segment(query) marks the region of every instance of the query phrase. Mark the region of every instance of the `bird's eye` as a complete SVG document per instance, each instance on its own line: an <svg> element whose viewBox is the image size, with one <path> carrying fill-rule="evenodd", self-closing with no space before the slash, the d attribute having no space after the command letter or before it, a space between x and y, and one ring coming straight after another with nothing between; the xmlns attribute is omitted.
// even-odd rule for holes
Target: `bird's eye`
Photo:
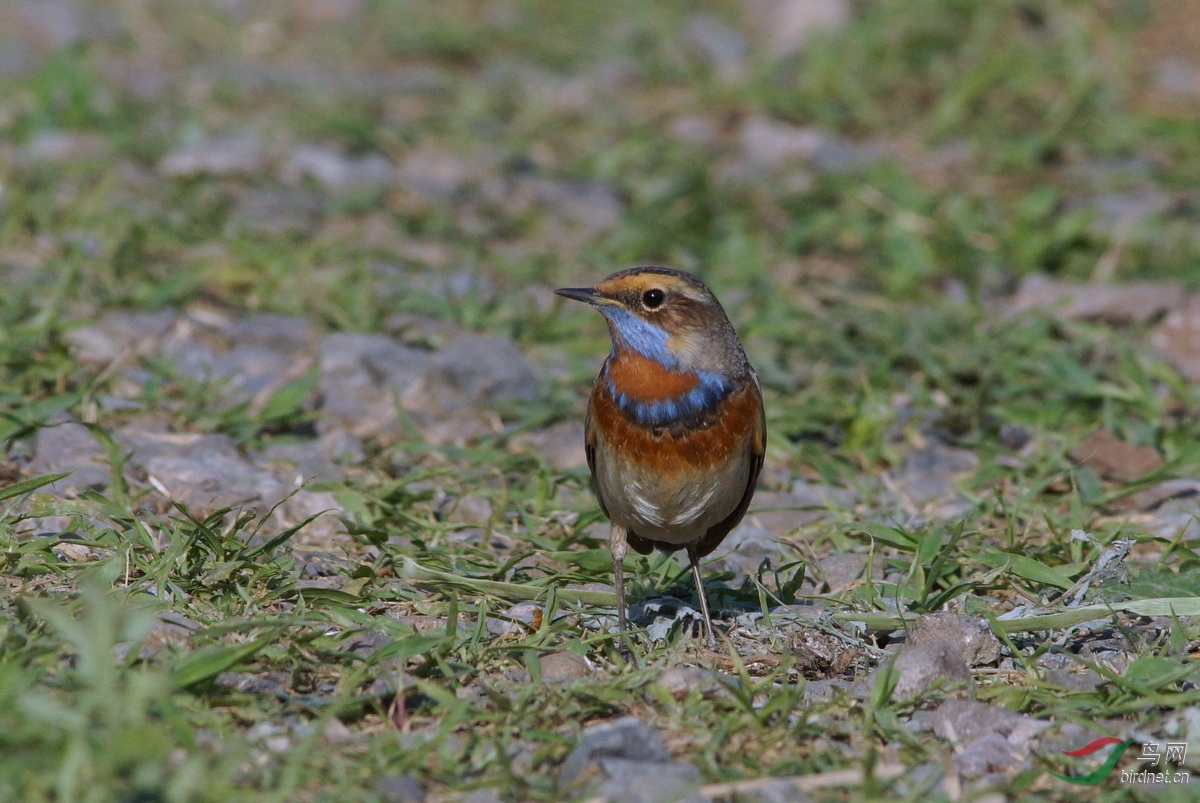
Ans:
<svg viewBox="0 0 1200 803"><path fill-rule="evenodd" d="M665 299L665 295L664 291L658 288L653 288L645 292L642 298L642 301L645 308L651 310L656 309L662 305Z"/></svg>

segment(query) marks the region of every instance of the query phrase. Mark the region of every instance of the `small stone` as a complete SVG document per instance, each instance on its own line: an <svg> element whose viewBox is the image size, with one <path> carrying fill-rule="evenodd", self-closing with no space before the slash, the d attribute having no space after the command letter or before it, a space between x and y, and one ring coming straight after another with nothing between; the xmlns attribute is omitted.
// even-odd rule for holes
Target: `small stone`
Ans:
<svg viewBox="0 0 1200 803"><path fill-rule="evenodd" d="M261 409L275 392L290 380L303 375L311 366L315 339L311 324L301 319L278 315L258 315L241 318L202 308L195 308L158 338L156 345L161 356L172 363L185 375L201 382L218 381L218 396L225 406L250 402L254 409Z"/></svg>
<svg viewBox="0 0 1200 803"><path fill-rule="evenodd" d="M409 774L385 776L380 782L380 791L386 803L425 803L427 796L425 786L415 777Z"/></svg>
<svg viewBox="0 0 1200 803"><path fill-rule="evenodd" d="M105 452L85 425L76 423L63 423L53 426L40 428L35 436L34 457L27 469L30 475L42 475L68 471L70 475L47 486L43 486L42 491L61 496L75 496L87 490L103 490L111 482L111 472Z"/></svg>
<svg viewBox="0 0 1200 803"><path fill-rule="evenodd" d="M790 778L762 778L750 785L743 787L739 786L731 798L718 798L722 800L729 799L733 803L807 803L812 800L811 796L804 791L796 781Z"/></svg>
<svg viewBox="0 0 1200 803"><path fill-rule="evenodd" d="M588 677L595 673L595 669L586 658L570 651L556 651L539 657L542 681L547 682L569 681L577 678Z"/></svg>
<svg viewBox="0 0 1200 803"><path fill-rule="evenodd" d="M901 701L912 699L936 685L946 688L971 683L970 670L959 651L950 645L938 642L925 645L907 645L901 648L893 663L896 679L892 698Z"/></svg>
<svg viewBox="0 0 1200 803"><path fill-rule="evenodd" d="M1142 511L1155 510L1170 500L1195 499L1200 498L1200 480L1194 479L1172 479L1163 481L1139 491L1116 500L1114 504L1122 510L1137 510Z"/></svg>
<svg viewBox="0 0 1200 803"><path fill-rule="evenodd" d="M423 273L406 275L404 280L408 287L428 294L444 302L460 304L469 299L488 304L499 297L500 286L491 275L477 270L464 268L451 270L433 270ZM447 322L426 319L419 326L431 334L426 344L443 346L462 334L460 330L447 326ZM414 322L417 316L392 316L389 325L402 317ZM405 337L406 343L414 342L413 338Z"/></svg>
<svg viewBox="0 0 1200 803"><path fill-rule="evenodd" d="M6 34L18 32L17 36L25 35L47 49L56 50L84 42L94 31L94 21L90 19L85 5L74 0L8 0L5 5L12 4L3 10L6 14L0 14L0 21L7 23L4 27ZM15 19L7 19L7 13L11 13Z"/></svg>
<svg viewBox="0 0 1200 803"><path fill-rule="evenodd" d="M619 224L625 207L616 189L610 185L599 181L569 180L541 177L535 177L524 182L524 186L532 195L538 204L546 209L548 213L562 218L569 224L579 228L589 234L597 234L615 229Z"/></svg>
<svg viewBox="0 0 1200 803"><path fill-rule="evenodd" d="M789 56L800 50L816 36L829 35L847 25L851 18L851 7L848 0L744 0L748 18L756 21L757 27L765 40L767 52L777 58Z"/></svg>
<svg viewBox="0 0 1200 803"><path fill-rule="evenodd" d="M39 132L27 143L19 149L16 155L16 162L23 165L44 163L61 164L98 159L109 153L109 147L104 138L97 135L55 130L45 130Z"/></svg>
<svg viewBox="0 0 1200 803"><path fill-rule="evenodd" d="M302 187L254 186L239 199L232 214L232 222L249 232L273 235L286 234L309 234L319 227L325 205L319 193Z"/></svg>
<svg viewBox="0 0 1200 803"><path fill-rule="evenodd" d="M1109 727L1109 723L1096 723L1090 727L1067 721L1061 721L1057 726L1048 727L1037 735L1035 749L1045 755L1054 755L1075 750L1102 736L1113 735L1102 731ZM1197 709L1189 710L1188 719L1196 716Z"/></svg>
<svg viewBox="0 0 1200 803"><path fill-rule="evenodd" d="M306 23L323 26L345 22L354 19L361 19L364 3L360 0L303 0L294 4L294 13Z"/></svg>
<svg viewBox="0 0 1200 803"><path fill-rule="evenodd" d="M115 659L119 662L124 662L130 651L136 647L138 660L147 660L165 648L181 651L186 647L191 635L203 629L201 625L180 614L170 611L162 611L156 616L145 634L135 641L118 642L113 649Z"/></svg>
<svg viewBox="0 0 1200 803"><path fill-rule="evenodd" d="M708 799L699 793L700 774L695 767L680 763L655 763L617 758L602 758L597 762L605 778L595 793L595 797L613 803L660 803L665 800L674 803L708 803Z"/></svg>
<svg viewBox="0 0 1200 803"><path fill-rule="evenodd" d="M559 771L559 785L564 788L571 788L596 772L598 762L603 759L621 759L658 765L670 763L671 759L665 743L659 733L640 718L629 716L612 722L593 726L585 730L578 743L565 760Z"/></svg>
<svg viewBox="0 0 1200 803"><path fill-rule="evenodd" d="M537 395L537 376L534 367L512 342L501 338L473 335L463 335L453 340L433 356L431 367L431 378L441 381L459 394L468 403L493 403L500 400L531 401Z"/></svg>
<svg viewBox="0 0 1200 803"><path fill-rule="evenodd" d="M721 81L736 81L743 77L747 70L748 45L744 37L734 28L706 14L695 14L684 23L683 43L687 49L700 58Z"/></svg>
<svg viewBox="0 0 1200 803"><path fill-rule="evenodd" d="M708 566L709 570L732 571L741 576L756 576L760 566L767 560L772 567L781 566L781 549L776 533L758 526L751 522L743 521L728 534L717 550L717 556Z"/></svg>
<svg viewBox="0 0 1200 803"><path fill-rule="evenodd" d="M1001 707L969 699L949 698L933 711L921 711L913 715L913 725L920 730L931 730L940 736L958 744L967 744L994 732L1003 735L1011 744L1024 745L1030 743L1034 736L1046 728L1050 723L1012 712Z"/></svg>
<svg viewBox="0 0 1200 803"><path fill-rule="evenodd" d="M300 571L300 582L313 581L313 588L339 588L345 584L345 574L352 570L352 565L343 557L315 546L311 547L294 544L293 554Z"/></svg>
<svg viewBox="0 0 1200 803"><path fill-rule="evenodd" d="M974 780L993 775L1004 777L1014 774L1030 764L1028 751L1013 744L998 733L991 733L970 743L953 754L954 767L965 778Z"/></svg>
<svg viewBox="0 0 1200 803"><path fill-rule="evenodd" d="M203 174L209 174L218 176L255 173L263 168L265 161L265 152L259 139L252 135L216 137L178 148L165 156L160 162L158 168L160 174L169 177L188 177Z"/></svg>
<svg viewBox="0 0 1200 803"><path fill-rule="evenodd" d="M402 400L416 393L422 387L430 361L429 352L407 347L386 336L344 333L337 333L325 336L320 345L318 391L321 397L321 420L318 427L322 432L341 427L356 437L374 437L397 430L396 411L397 396Z"/></svg>
<svg viewBox="0 0 1200 803"><path fill-rule="evenodd" d="M415 614L396 616L397 621L410 627L419 635L437 634L446 632L449 624L447 617ZM459 628L470 626L464 617L460 617L458 623Z"/></svg>
<svg viewBox="0 0 1200 803"><path fill-rule="evenodd" d="M488 789L480 789L472 792L461 799L460 803L503 803L503 799L496 790Z"/></svg>
<svg viewBox="0 0 1200 803"><path fill-rule="evenodd" d="M996 663L1001 653L1000 642L983 619L962 614L946 613L932 613L918 617L909 634L909 643L915 646L943 643L957 650L967 665L972 667Z"/></svg>
<svg viewBox="0 0 1200 803"><path fill-rule="evenodd" d="M998 432L998 440L1003 447L1012 451L1019 451L1030 441L1031 437L1029 432L1020 426L1008 423L1002 423Z"/></svg>
<svg viewBox="0 0 1200 803"><path fill-rule="evenodd" d="M445 199L463 189L478 176L476 168L461 156L444 148L433 146L421 146L403 160L399 167L398 174L400 182L420 194L436 199Z"/></svg>
<svg viewBox="0 0 1200 803"><path fill-rule="evenodd" d="M449 265L453 258L454 252L450 246L443 242L431 239L407 239L393 245L395 254L406 261L434 268L444 268ZM446 325L445 321L439 319L435 322L441 325ZM400 313L396 317L415 317Z"/></svg>
<svg viewBox="0 0 1200 803"><path fill-rule="evenodd" d="M66 563L84 563L93 562L97 556L97 552L85 545L68 541L61 541L53 547L53 553L61 560Z"/></svg>
<svg viewBox="0 0 1200 803"><path fill-rule="evenodd" d="M323 739L326 744L335 744L353 738L353 733L340 719L334 718L328 721L322 731L322 735Z"/></svg>
<svg viewBox="0 0 1200 803"><path fill-rule="evenodd" d="M110 55L98 66L106 81L127 93L132 99L148 106L152 103L162 101L174 85L175 76L171 71L161 69L161 63L155 55L145 51L140 51L122 56Z"/></svg>
<svg viewBox="0 0 1200 803"><path fill-rule="evenodd" d="M1174 195L1154 185L1143 185L1123 190L1102 192L1089 199L1088 204L1095 209L1096 214L1090 228L1095 233L1102 236L1120 237L1125 235L1113 235L1113 231L1126 232L1138 223L1164 217L1177 202ZM1116 287L1138 287L1137 282Z"/></svg>
<svg viewBox="0 0 1200 803"><path fill-rule="evenodd" d="M839 488L832 486L812 484L803 480L796 480L791 487L790 493L795 499L798 506L809 508L834 509L851 507L857 503L859 498L857 493L851 489Z"/></svg>
<svg viewBox="0 0 1200 803"><path fill-rule="evenodd" d="M64 336L76 358L82 363L93 366L103 366L123 356L148 355L157 351L158 341L178 319L178 314L172 311L164 310L156 312L136 313L120 311L108 313L92 324L69 330Z"/></svg>
<svg viewBox="0 0 1200 803"><path fill-rule="evenodd" d="M1121 440L1106 430L1097 428L1068 453L1071 459L1094 470L1103 477L1127 481L1136 479L1158 468L1163 461L1157 450L1148 446L1136 446Z"/></svg>
<svg viewBox="0 0 1200 803"><path fill-rule="evenodd" d="M711 145L716 141L720 133L720 127L716 122L705 116L694 114L686 114L675 119L670 125L669 134L679 140L701 146Z"/></svg>
<svg viewBox="0 0 1200 803"><path fill-rule="evenodd" d="M460 523L483 524L491 521L493 516L493 505L487 498L477 494L466 494L451 503L450 511L445 520L451 523Z"/></svg>
<svg viewBox="0 0 1200 803"><path fill-rule="evenodd" d="M289 683L291 679L290 674L282 671L277 671L260 674L256 674L236 672L220 672L215 679L215 683L219 686L233 690L241 693L268 696L285 696L288 692Z"/></svg>
<svg viewBox="0 0 1200 803"><path fill-rule="evenodd" d="M978 468L980 461L974 452L949 445L935 439L923 447L910 452L904 458L892 478L898 489L914 504L923 505L951 496L954 490L953 483L957 478Z"/></svg>
<svg viewBox="0 0 1200 803"><path fill-rule="evenodd" d="M705 699L729 699L730 689L740 687L739 681L735 678L697 667L677 665L665 669L654 682L654 685L677 700L682 700L694 691L699 691Z"/></svg>
<svg viewBox="0 0 1200 803"><path fill-rule="evenodd" d="M847 681L836 679L819 679L806 681L803 688L803 697L806 702L813 704L832 702L844 697L850 693L850 685Z"/></svg>
<svg viewBox="0 0 1200 803"><path fill-rule="evenodd" d="M817 577L823 579L828 594L837 594L852 586L863 574L867 564L867 556L860 553L836 553L819 559L816 563L813 574Z"/></svg>
<svg viewBox="0 0 1200 803"><path fill-rule="evenodd" d="M766 492L756 494L747 517L748 522L758 527L769 531L780 537L786 537L805 527L830 515L824 504L812 505L809 499L793 494Z"/></svg>
<svg viewBox="0 0 1200 803"><path fill-rule="evenodd" d="M116 440L129 454L127 469L145 476L147 482L161 494L187 507L196 515L203 516L223 507L250 507L265 514L280 501L289 489L274 473L256 468L241 455L232 439L222 434L171 433L127 427L116 433Z"/></svg>
<svg viewBox="0 0 1200 803"><path fill-rule="evenodd" d="M140 652L143 657L153 654L166 647L178 647L186 643L192 634L199 632L204 629L202 625L179 613L172 611L162 611L157 615L153 624L141 641Z"/></svg>
<svg viewBox="0 0 1200 803"><path fill-rule="evenodd" d="M1175 282L1147 282L1106 285L1063 282L1032 274L1023 280L1015 297L1008 303L1005 314L1014 315L1033 309L1044 309L1058 319L1074 319L1097 320L1116 325L1145 322L1164 312L1180 306L1186 300L1181 285Z"/></svg>
<svg viewBox="0 0 1200 803"><path fill-rule="evenodd" d="M274 519L280 530L287 529L313 517L293 538L291 543L296 546L318 547L334 551L347 532L345 525L339 517L346 512L332 492L300 489L290 493L276 509Z"/></svg>
<svg viewBox="0 0 1200 803"><path fill-rule="evenodd" d="M558 472L586 467L584 427L579 421L573 420L556 423L544 429L521 434L511 440L510 444L514 450L529 452L548 462Z"/></svg>
<svg viewBox="0 0 1200 803"><path fill-rule="evenodd" d="M1180 56L1169 56L1159 60L1153 67L1153 82L1155 89L1164 94L1185 97L1200 97L1200 71L1195 62Z"/></svg>
<svg viewBox="0 0 1200 803"><path fill-rule="evenodd" d="M247 729L244 736L248 741L256 742L268 751L277 755L281 755L292 750L294 743L293 739L286 725L269 722L258 722Z"/></svg>
<svg viewBox="0 0 1200 803"><path fill-rule="evenodd" d="M303 144L294 147L289 153L283 168L284 179L295 183L306 177L311 178L327 192L341 194L384 186L393 180L395 171L389 160L381 154L372 154L356 157L349 157L333 149L315 145Z"/></svg>
<svg viewBox="0 0 1200 803"><path fill-rule="evenodd" d="M778 121L759 115L748 117L743 125L741 135L741 147L743 158L747 164L762 170L772 170L783 166L790 162L803 162L811 160L826 143L827 135L813 127L801 127Z"/></svg>
<svg viewBox="0 0 1200 803"><path fill-rule="evenodd" d="M265 469L275 471L297 485L312 481L322 482L341 480L344 475L343 465L361 463L365 458L361 439L341 429L330 429L321 433L316 440L271 442L253 456L254 463Z"/></svg>
<svg viewBox="0 0 1200 803"><path fill-rule="evenodd" d="M491 635L500 636L516 633L527 632L531 629L536 629L540 624L543 609L540 604L530 601L516 603L505 611L501 618L497 617L488 617L485 623L485 628Z"/></svg>
<svg viewBox="0 0 1200 803"><path fill-rule="evenodd" d="M563 763L559 776L559 788L570 794L589 789L595 798L616 803L656 803L667 800L682 803L700 803L706 799L698 794L699 773L693 766L671 762L666 746L658 732L636 717L625 717L615 722L591 727L585 731L579 743Z"/></svg>
<svg viewBox="0 0 1200 803"><path fill-rule="evenodd" d="M304 318L286 315L262 313L243 317L235 316L226 318L206 316L207 320L213 321L232 346L249 346L275 354L286 355L310 349L315 345L315 332L312 322Z"/></svg>
<svg viewBox="0 0 1200 803"><path fill-rule="evenodd" d="M21 463L16 460L6 460L0 459L0 488L6 487L20 480L21 476Z"/></svg>
<svg viewBox="0 0 1200 803"><path fill-rule="evenodd" d="M1042 673L1043 680L1067 690L1086 693L1094 691L1106 682L1104 678L1090 668L1081 672L1058 669L1050 669Z"/></svg>
<svg viewBox="0 0 1200 803"><path fill-rule="evenodd" d="M1184 377L1193 382L1200 382L1200 294L1193 294L1180 307L1169 312L1148 334L1150 348L1161 357L1171 363Z"/></svg>

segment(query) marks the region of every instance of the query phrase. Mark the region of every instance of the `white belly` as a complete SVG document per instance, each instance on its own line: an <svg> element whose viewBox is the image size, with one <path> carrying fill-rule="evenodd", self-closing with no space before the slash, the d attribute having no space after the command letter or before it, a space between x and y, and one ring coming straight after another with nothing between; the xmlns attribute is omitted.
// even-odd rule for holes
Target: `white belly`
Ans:
<svg viewBox="0 0 1200 803"><path fill-rule="evenodd" d="M710 527L722 521L736 509L746 491L750 467L749 449L741 450L714 471L677 471L665 476L641 470L623 461L599 443L596 458L596 487L612 521L650 540L683 545L699 540Z"/></svg>

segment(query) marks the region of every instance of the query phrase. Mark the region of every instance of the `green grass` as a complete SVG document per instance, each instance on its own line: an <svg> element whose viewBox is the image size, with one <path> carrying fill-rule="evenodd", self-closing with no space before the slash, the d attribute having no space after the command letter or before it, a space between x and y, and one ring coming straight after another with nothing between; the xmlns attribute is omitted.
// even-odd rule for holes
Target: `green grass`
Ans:
<svg viewBox="0 0 1200 803"><path fill-rule="evenodd" d="M659 643L635 638L639 667L624 661L593 615L611 604L610 567L587 477L514 446L517 434L582 417L582 395L608 345L602 322L555 304L550 290L635 263L664 263L699 272L725 302L764 382L770 435L764 491L786 491L794 478L858 490L862 499L792 533L784 562L751 576L711 574L711 593L751 615L802 595L800 565L837 553L860 553L885 571L823 600L836 616L821 623L859 651L839 678L863 678L880 661L877 634L944 605L990 618L1010 662L975 677L977 699L1044 720L1182 740L1196 699L1196 618L1179 610L1156 635L1137 617L1165 599L1197 599L1195 541L1157 538L1114 505L1134 490L1200 473L1200 400L1194 387L1141 345L1150 322L1121 328L1033 313L1004 318L1001 299L1030 273L1086 282L1115 250L1115 281L1169 279L1200 287L1195 180L1200 174L1200 128L1141 103L1148 64L1134 42L1156 13L1143 3L857 1L850 26L778 61L752 48L740 79L726 83L680 40L692 3L360 2L361 15L320 17L319 4L86 3L105 18L96 35L0 75L0 430L9 460L26 462L37 431L67 417L89 423L118 474L125 457L110 435L147 414L98 404L121 379L73 357L65 333L112 310L204 309L301 315L324 331L386 332L397 312L513 339L545 369L537 401L502 408L504 428L455 447L428 443L411 420L397 442L370 443L343 479L320 484L346 509L346 552L322 575L303 548L304 527L233 509L203 515L166 503L144 482L58 499L34 481L0 490L0 801L382 801L381 779L411 773L440 801L483 787L514 800L558 800L557 767L589 723L634 713L662 730L675 758L695 764L705 784L855 770L862 779L820 791L821 800L946 798L883 769L945 768L952 742L908 727L909 717L955 692L897 701L887 671L865 695L804 699L804 682L824 679L776 619L753 635L755 650L706 652L677 628ZM451 152L472 178L446 198L398 188L316 200L316 225L285 232L255 230L242 213L250 192L290 193L273 165L295 141L403 160L423 145ZM141 402L171 431L225 433L246 451L306 438L318 420L309 372L258 405L218 405L220 384L191 379L166 360L134 360L148 378ZM1104 589L1131 612L1114 620L1133 646L1123 673L1071 652L1105 679L1095 691L1068 691L1047 679L1037 659L1071 645L1075 615L1049 605L1118 537L1138 540L1131 585ZM738 177L740 121L762 114L857 143L887 143L880 159L829 171L789 167ZM876 482L933 435L977 454L979 467L956 482L971 510L949 520L914 515ZM249 175L163 178L155 166L180 144L246 130L261 136L269 166ZM531 175L604 184L623 205L615 228L578 233L553 203L519 203L518 179ZM1150 476L1118 483L1070 461L1067 451L1097 426L1159 451L1165 464ZM1170 196L1169 209L1120 233L1099 225L1105 195L1147 186ZM731 694L673 697L653 682L663 668L686 663L724 671L741 681ZM51 130L97 138L102 152L60 163L15 158ZM1065 765L1043 754L1001 787L1013 799L1075 799L1043 771ZM690 587L682 567L658 556L630 560L632 594ZM572 682L542 682L542 661L562 650L588 657L595 671ZM521 599L542 604L541 620L499 637L485 627ZM1016 603L1040 603L1050 617L1028 633L993 617ZM487 522L456 521L443 506L466 493L484 497L494 512ZM714 0L698 7L756 41L740 4ZM669 135L675 121L696 115L717 132L708 146ZM425 279L454 272L485 279L461 296L438 294ZM161 73L164 87L145 93L120 82L120 68ZM1146 792L1111 781L1094 789L1098 800L1140 799ZM427 264L411 243L439 243L447 261ZM1002 435L1016 427L1029 437L1019 460Z"/></svg>

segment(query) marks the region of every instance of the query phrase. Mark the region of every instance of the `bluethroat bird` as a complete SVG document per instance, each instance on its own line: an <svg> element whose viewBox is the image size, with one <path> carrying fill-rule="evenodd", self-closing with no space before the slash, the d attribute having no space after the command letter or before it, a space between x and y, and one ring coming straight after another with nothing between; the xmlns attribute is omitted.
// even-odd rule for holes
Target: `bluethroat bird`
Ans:
<svg viewBox="0 0 1200 803"><path fill-rule="evenodd" d="M611 523L610 536L620 633L628 631L623 582L623 562L629 547L641 554L686 549L709 644L713 642L713 628L701 577L699 559L711 553L742 519L754 493L763 462L765 445L765 416L758 379L725 312L713 293L694 275L663 267L635 267L612 274L593 288L563 288L556 294L590 304L607 319L613 349L601 368L590 396L585 425L586 456L601 509Z"/></svg>

